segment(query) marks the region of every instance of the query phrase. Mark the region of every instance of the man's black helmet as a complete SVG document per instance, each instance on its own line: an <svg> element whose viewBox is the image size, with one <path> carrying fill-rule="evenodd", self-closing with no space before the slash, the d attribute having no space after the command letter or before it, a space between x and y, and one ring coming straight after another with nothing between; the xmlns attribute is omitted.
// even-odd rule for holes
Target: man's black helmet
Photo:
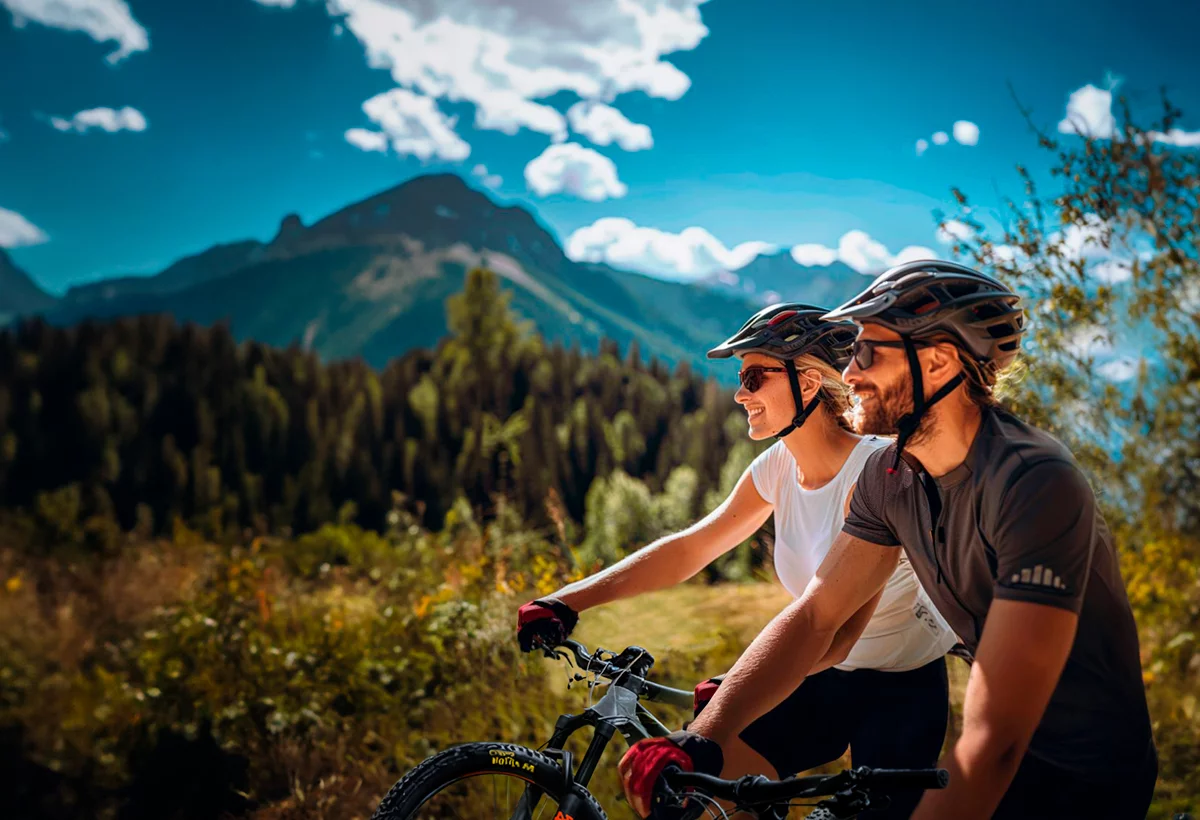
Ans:
<svg viewBox="0 0 1200 820"><path fill-rule="evenodd" d="M801 426L820 403L820 392L804 407L795 361L801 355L811 355L829 364L840 371L847 365L856 333L854 323L823 318L827 311L822 308L798 302L773 304L759 311L746 322L740 330L724 342L707 352L708 358L725 358L757 352L784 361L797 414L789 425L775 434L775 438L782 438Z"/></svg>
<svg viewBox="0 0 1200 820"><path fill-rule="evenodd" d="M789 362L804 354L813 355L841 371L847 363L856 333L854 323L823 318L827 311L822 308L798 302L790 302L771 305L754 314L737 333L707 353L708 358L723 358L755 352Z"/></svg>
<svg viewBox="0 0 1200 820"><path fill-rule="evenodd" d="M962 265L939 260L918 260L894 267L882 274L862 293L825 315L826 319L876 323L911 339L928 339L944 333L958 340L965 351L981 363L993 363L997 370L1010 364L1017 355L1025 324L1019 296L999 281Z"/></svg>

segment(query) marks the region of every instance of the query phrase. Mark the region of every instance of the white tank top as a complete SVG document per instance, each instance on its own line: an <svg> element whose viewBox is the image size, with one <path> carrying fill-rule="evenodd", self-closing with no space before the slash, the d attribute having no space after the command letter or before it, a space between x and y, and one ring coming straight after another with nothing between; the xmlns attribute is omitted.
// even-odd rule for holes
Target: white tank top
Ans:
<svg viewBox="0 0 1200 820"><path fill-rule="evenodd" d="M749 467L758 493L774 507L775 529L774 566L781 583L795 597L800 597L827 554L844 521L845 500L868 456L876 449L893 443L871 435L859 441L834 479L818 489L806 490L799 485L796 462L782 440L758 456ZM924 591L904 554L886 586L875 613L845 661L835 667L842 670L867 669L902 671L918 668L945 654L958 640Z"/></svg>

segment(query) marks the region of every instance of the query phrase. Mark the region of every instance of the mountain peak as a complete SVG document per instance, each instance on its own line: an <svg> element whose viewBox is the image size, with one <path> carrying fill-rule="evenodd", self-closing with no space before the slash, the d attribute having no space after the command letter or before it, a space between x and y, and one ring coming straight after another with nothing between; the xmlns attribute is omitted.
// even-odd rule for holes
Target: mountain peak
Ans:
<svg viewBox="0 0 1200 820"><path fill-rule="evenodd" d="M15 264L4 249L0 247L0 315L9 314L33 313L53 307L57 302L55 298L43 291L27 273Z"/></svg>
<svg viewBox="0 0 1200 820"><path fill-rule="evenodd" d="M305 227L301 218L297 213L290 213L283 218L273 242L285 242L303 233Z"/></svg>
<svg viewBox="0 0 1200 820"><path fill-rule="evenodd" d="M416 177L346 207L304 228L298 218L287 217L271 244L270 255L274 258L287 258L338 247L376 247L384 249L407 249L414 240L427 251L461 244L475 250L489 250L504 253L547 272L557 272L568 263L556 241L527 210L517 206L503 206L453 173L436 173Z"/></svg>
<svg viewBox="0 0 1200 820"><path fill-rule="evenodd" d="M793 258L789 248L757 255L743 266L731 272L720 272L709 277L704 284L721 289L733 289L752 296L764 304L781 301L798 301L821 306L834 306L856 295L865 286L863 276L840 260L827 265L803 265Z"/></svg>

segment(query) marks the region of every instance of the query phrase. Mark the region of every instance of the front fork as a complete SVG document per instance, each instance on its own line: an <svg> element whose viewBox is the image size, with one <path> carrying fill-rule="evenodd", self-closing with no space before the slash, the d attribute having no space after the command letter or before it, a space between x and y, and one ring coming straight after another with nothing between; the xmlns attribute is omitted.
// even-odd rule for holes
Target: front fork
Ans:
<svg viewBox="0 0 1200 820"><path fill-rule="evenodd" d="M587 815L583 809L585 801L574 792L575 785L586 789L608 744L619 729L629 744L648 737L665 735L669 732L654 716L637 703L635 709L636 718L632 719L627 715L607 717L598 714L590 709L579 715L561 715L556 723L554 732L542 753L560 760L565 781L564 798L557 808L563 820ZM577 769L572 772L572 755L564 748L569 737L584 726L593 726L593 736ZM541 791L527 786L512 820L527 820L533 816L533 812L541 798Z"/></svg>

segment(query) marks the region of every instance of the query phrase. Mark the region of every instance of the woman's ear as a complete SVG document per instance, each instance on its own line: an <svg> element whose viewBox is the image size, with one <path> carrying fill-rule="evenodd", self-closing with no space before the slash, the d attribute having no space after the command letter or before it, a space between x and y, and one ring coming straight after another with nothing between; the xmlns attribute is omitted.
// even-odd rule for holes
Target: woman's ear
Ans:
<svg viewBox="0 0 1200 820"><path fill-rule="evenodd" d="M812 401L813 397L818 393L823 383L823 379L821 373L815 369L808 369L803 371L799 374L801 381L801 392L805 405Z"/></svg>

